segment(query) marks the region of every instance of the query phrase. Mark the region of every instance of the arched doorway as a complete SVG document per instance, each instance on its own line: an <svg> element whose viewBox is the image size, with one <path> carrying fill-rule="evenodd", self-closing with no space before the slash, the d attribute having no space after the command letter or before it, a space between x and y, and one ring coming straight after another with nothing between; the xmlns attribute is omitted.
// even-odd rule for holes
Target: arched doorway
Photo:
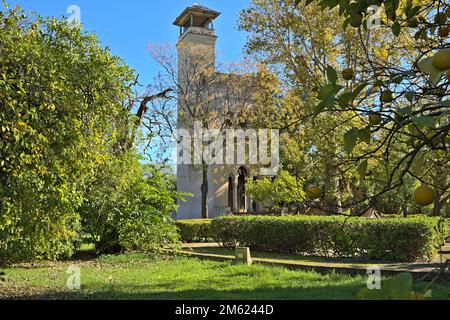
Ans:
<svg viewBox="0 0 450 320"><path fill-rule="evenodd" d="M247 208L246 205L246 197L245 193L246 189L245 190L246 181L248 174L248 170L244 167L240 167L238 171L238 186L237 191L238 211L241 212L245 212Z"/></svg>
<svg viewBox="0 0 450 320"><path fill-rule="evenodd" d="M250 199L251 201L251 206L253 213L256 213L258 209L258 207L257 202L252 199ZM253 181L255 182L259 179L256 177L257 176L253 177Z"/></svg>
<svg viewBox="0 0 450 320"><path fill-rule="evenodd" d="M233 213L235 210L234 195L235 179L233 175L229 175L231 176L228 179L228 206Z"/></svg>

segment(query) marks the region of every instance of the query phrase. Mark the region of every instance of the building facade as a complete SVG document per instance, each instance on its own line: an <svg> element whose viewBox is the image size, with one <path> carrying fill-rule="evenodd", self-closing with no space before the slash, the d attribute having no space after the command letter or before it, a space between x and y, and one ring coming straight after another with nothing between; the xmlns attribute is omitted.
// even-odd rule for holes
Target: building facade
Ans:
<svg viewBox="0 0 450 320"><path fill-rule="evenodd" d="M223 84L225 80L232 76L218 73L215 68L216 46L217 37L214 30L214 20L219 17L220 13L199 5L194 5L185 9L173 24L180 28L180 34L177 45L178 57L178 89L179 93L178 112L178 126L191 132L195 117L206 123L210 120L200 119L205 108L210 112L216 108L220 111L233 100L229 96L229 92ZM245 212L256 210L256 205L245 194L245 186L250 176L250 169L245 165L213 164L208 166L207 174L208 184L207 200L208 208L208 217L212 218L232 212ZM179 161L177 165L177 191L193 194L184 202L180 202L178 211L175 216L176 219L195 219L202 218L202 185L205 173L199 164L186 164ZM203 83L202 87L193 84ZM213 105L209 111L209 104ZM179 148L178 152L184 152Z"/></svg>

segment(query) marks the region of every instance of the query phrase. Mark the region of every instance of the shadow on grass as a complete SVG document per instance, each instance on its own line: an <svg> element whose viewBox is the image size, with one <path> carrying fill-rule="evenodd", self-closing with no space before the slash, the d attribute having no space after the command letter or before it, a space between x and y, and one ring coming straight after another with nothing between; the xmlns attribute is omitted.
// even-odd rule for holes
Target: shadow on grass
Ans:
<svg viewBox="0 0 450 320"><path fill-rule="evenodd" d="M228 290L200 289L195 289L176 291L165 291L161 292L149 290L149 286L136 285L130 286L114 286L114 288L96 288L95 292L83 287L81 291L45 292L30 294L18 295L10 298L16 300L207 300L310 300L350 300L355 299L357 292L361 289L360 285L327 286L323 287L310 287L306 288L298 287L272 287L247 290L242 289Z"/></svg>

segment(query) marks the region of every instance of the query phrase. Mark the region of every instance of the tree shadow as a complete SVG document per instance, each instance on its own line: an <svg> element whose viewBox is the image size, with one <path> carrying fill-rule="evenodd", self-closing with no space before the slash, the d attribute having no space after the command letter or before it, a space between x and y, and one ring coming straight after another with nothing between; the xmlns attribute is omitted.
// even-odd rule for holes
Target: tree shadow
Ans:
<svg viewBox="0 0 450 320"><path fill-rule="evenodd" d="M298 287L262 287L254 289L241 289L227 290L205 289L173 290L173 286L170 291L159 291L144 285L116 285L113 287L95 288L95 292L90 288L83 288L79 291L42 292L29 294L19 294L11 297L10 300L351 300L356 298L357 292L361 289L361 285L320 286Z"/></svg>

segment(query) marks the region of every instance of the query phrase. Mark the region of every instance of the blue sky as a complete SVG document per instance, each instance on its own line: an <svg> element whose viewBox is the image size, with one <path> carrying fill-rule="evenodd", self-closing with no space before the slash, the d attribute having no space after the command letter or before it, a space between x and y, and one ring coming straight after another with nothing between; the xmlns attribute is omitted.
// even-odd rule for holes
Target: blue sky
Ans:
<svg viewBox="0 0 450 320"><path fill-rule="evenodd" d="M170 43L175 44L179 34L179 29L171 24L185 7L189 6L196 2L222 13L215 23L216 32L218 36L217 49L220 53L219 60L224 61L237 61L241 59L246 37L245 33L237 31L237 23L239 12L248 6L250 0L132 0L126 1L84 0L7 0L12 5L19 4L28 11L35 11L42 15L49 16L70 16L66 11L70 5L80 6L83 28L88 31L95 31L104 46L109 46L114 54L120 56L133 68L140 74L140 81L144 86L151 83L158 70L156 65L152 63L146 48L148 43Z"/></svg>

